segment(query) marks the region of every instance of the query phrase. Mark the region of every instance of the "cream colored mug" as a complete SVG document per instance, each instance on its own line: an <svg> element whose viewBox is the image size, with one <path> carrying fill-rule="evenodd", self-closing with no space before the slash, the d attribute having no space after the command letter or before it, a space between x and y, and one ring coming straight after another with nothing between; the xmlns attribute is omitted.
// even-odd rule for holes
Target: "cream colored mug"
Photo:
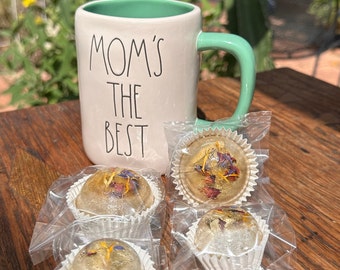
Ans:
<svg viewBox="0 0 340 270"><path fill-rule="evenodd" d="M96 164L134 168L151 168L164 173L169 162L167 141L164 130L164 123L171 121L195 121L197 108L197 85L200 68L200 51L211 49L219 49L234 54L241 66L241 85L239 102L231 119L248 112L253 96L255 78L254 55L248 43L240 37L232 34L202 32L201 27L202 22L201 11L198 6L183 2L170 0L101 0L86 3L77 9L75 19L75 27L81 112L82 136L85 152L91 161ZM198 124L204 120L197 119Z"/></svg>

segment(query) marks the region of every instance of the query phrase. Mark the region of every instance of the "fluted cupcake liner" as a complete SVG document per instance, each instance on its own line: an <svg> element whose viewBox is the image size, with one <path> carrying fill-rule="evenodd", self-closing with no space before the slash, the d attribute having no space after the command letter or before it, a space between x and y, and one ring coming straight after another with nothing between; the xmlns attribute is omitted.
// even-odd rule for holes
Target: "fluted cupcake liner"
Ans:
<svg viewBox="0 0 340 270"><path fill-rule="evenodd" d="M151 233L150 228L150 224L147 222L141 217L134 219L128 218L124 218L117 216L97 216L86 219L78 220L78 224L82 231L86 235L91 235L92 237L103 238L115 238L119 239L123 238L134 239L141 239L146 237L150 237Z"/></svg>

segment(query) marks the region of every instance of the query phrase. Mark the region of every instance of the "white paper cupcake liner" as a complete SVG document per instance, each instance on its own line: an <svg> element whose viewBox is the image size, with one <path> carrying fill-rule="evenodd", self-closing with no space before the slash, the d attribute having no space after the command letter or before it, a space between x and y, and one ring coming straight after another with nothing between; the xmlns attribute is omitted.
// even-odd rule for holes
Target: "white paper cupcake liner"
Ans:
<svg viewBox="0 0 340 270"><path fill-rule="evenodd" d="M154 263L150 255L147 251L136 245L130 242L124 240L124 242L131 246L136 252L140 259L142 266L144 267L143 270L155 270ZM61 266L60 270L71 270L72 268L72 264L74 260L75 257L78 253L85 245L83 245L71 251L71 253L67 256L63 262L61 262L62 268Z"/></svg>
<svg viewBox="0 0 340 270"><path fill-rule="evenodd" d="M141 239L146 237L150 237L151 233L150 228L150 224L147 222L143 222L143 218L129 219L116 216L97 216L86 219L78 220L78 224L84 234L92 237L101 238L111 238L122 239L120 238Z"/></svg>
<svg viewBox="0 0 340 270"><path fill-rule="evenodd" d="M196 207L205 203L214 207L221 205L239 205L243 202L247 201L247 197L251 196L250 192L254 191L254 188L257 184L258 163L256 159L255 151L251 147L251 146L243 136L236 131L221 129L209 129L197 132L193 132L182 139L176 147L171 162L171 175L177 191L189 205ZM239 194L235 200L230 200L230 203L222 202L217 202L213 200L207 200L206 202L200 201L184 188L181 178L181 167L180 169L181 158L189 145L198 139L211 136L218 136L232 141L241 148L248 162L249 175L246 187L243 189L242 194Z"/></svg>
<svg viewBox="0 0 340 270"><path fill-rule="evenodd" d="M105 217L112 222L128 221L131 225L136 226L141 223L150 219L155 212L158 206L162 200L163 194L161 188L153 181L147 177L143 176L148 183L154 197L154 202L150 207L143 211L135 215L126 215L122 216L112 215L97 215L101 217ZM87 180L91 175L87 175L74 183L69 189L66 195L66 201L69 208L74 216L76 220L93 217L93 216L81 211L76 207L75 202L76 199L83 186Z"/></svg>
<svg viewBox="0 0 340 270"><path fill-rule="evenodd" d="M269 227L265 221L258 216L251 214L255 218L262 233L262 239L259 245L245 254L240 256L225 256L218 254L208 254L197 250L194 243L195 235L199 221L199 220L194 223L189 229L188 233L186 235L188 243L193 253L199 260L205 268L207 270L213 269L216 270L261 270L261 264L264 251L270 232Z"/></svg>

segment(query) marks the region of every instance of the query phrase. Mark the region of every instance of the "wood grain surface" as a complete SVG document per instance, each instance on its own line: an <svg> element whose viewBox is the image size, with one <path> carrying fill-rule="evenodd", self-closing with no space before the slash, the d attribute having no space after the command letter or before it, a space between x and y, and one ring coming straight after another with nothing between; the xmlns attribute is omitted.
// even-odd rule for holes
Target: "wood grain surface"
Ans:
<svg viewBox="0 0 340 270"><path fill-rule="evenodd" d="M340 89L316 79L288 69L279 69L258 74L255 93L251 111L267 110L273 112L269 140L270 157L266 167L271 182L268 186L268 190L277 203L287 214L296 234L297 244L295 259L292 263L292 269L302 270L309 269L340 269L339 255L340 231L339 221L340 211L339 191L340 159ZM56 265L52 257L39 265L33 266L28 253L28 248L37 216L45 198L47 190L53 181L60 176L72 174L91 164L84 153L81 140L79 102L71 101L58 104L7 112L0 114L0 245L0 269L53 269ZM204 81L199 83L198 106L208 119L214 120L230 116L235 108L238 97L239 81L228 78L218 78L213 80Z"/></svg>

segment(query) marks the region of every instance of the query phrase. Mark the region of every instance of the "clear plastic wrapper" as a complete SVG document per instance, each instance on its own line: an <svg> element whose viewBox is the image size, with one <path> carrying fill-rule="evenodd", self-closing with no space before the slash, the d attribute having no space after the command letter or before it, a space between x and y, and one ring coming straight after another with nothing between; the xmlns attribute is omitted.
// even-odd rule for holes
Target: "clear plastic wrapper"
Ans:
<svg viewBox="0 0 340 270"><path fill-rule="evenodd" d="M223 119L201 126L190 122L178 123L168 123L165 127L167 137L169 141L169 151L171 159L167 174L170 180L167 187L168 191L175 191L170 194L173 201L182 201L197 208L198 205L206 204L208 208L212 205L225 204L236 205L247 201L260 202L263 198L256 195L266 193L262 185L268 183L269 179L264 171L264 164L269 157L268 142L268 134L270 126L271 112L257 112L248 114L233 123L228 119ZM231 125L235 129L230 129Z"/></svg>
<svg viewBox="0 0 340 270"><path fill-rule="evenodd" d="M119 232L119 237L134 239L143 239L151 234L153 241L160 241L165 215L165 190L160 174L150 169L140 170L134 170L102 166L90 166L73 175L65 177L61 177L53 183L48 191L46 199L41 209L38 217L35 226L29 249L32 261L35 264L39 263L53 254L53 243L64 234L66 230L69 231L73 228L81 229L83 234L101 234L111 237L118 237L114 232ZM80 193L86 194L85 199L86 202L88 197L106 196L109 204L115 206L112 212L100 213L91 212L84 209L82 205L75 203ZM90 186L90 190L95 190L93 195L83 192L82 188L73 189L80 183L85 186L84 182L94 183L96 188ZM100 202L92 201L91 205L100 205ZM95 182L100 175L100 184ZM141 189L139 185L145 186L145 190ZM108 234L110 232L114 233L112 235ZM105 197L101 198L105 201Z"/></svg>
<svg viewBox="0 0 340 270"><path fill-rule="evenodd" d="M241 270L248 269L264 269L272 269L276 270L283 269L291 269L291 262L294 258L294 251L296 248L295 235L287 216L281 208L274 204L260 203L262 204L251 204L241 207L255 216L266 232L267 238L266 242L262 243L248 254L238 256L222 255L217 251L215 255L204 251L197 252L192 243L193 229L197 223L207 211L207 209L191 208L193 207L183 208L175 207L172 219L172 224L176 224L185 217L191 217L188 221L177 226L173 226L172 234L173 238L171 259L171 269L237 269ZM258 263L258 259L261 265L256 268L253 267Z"/></svg>

